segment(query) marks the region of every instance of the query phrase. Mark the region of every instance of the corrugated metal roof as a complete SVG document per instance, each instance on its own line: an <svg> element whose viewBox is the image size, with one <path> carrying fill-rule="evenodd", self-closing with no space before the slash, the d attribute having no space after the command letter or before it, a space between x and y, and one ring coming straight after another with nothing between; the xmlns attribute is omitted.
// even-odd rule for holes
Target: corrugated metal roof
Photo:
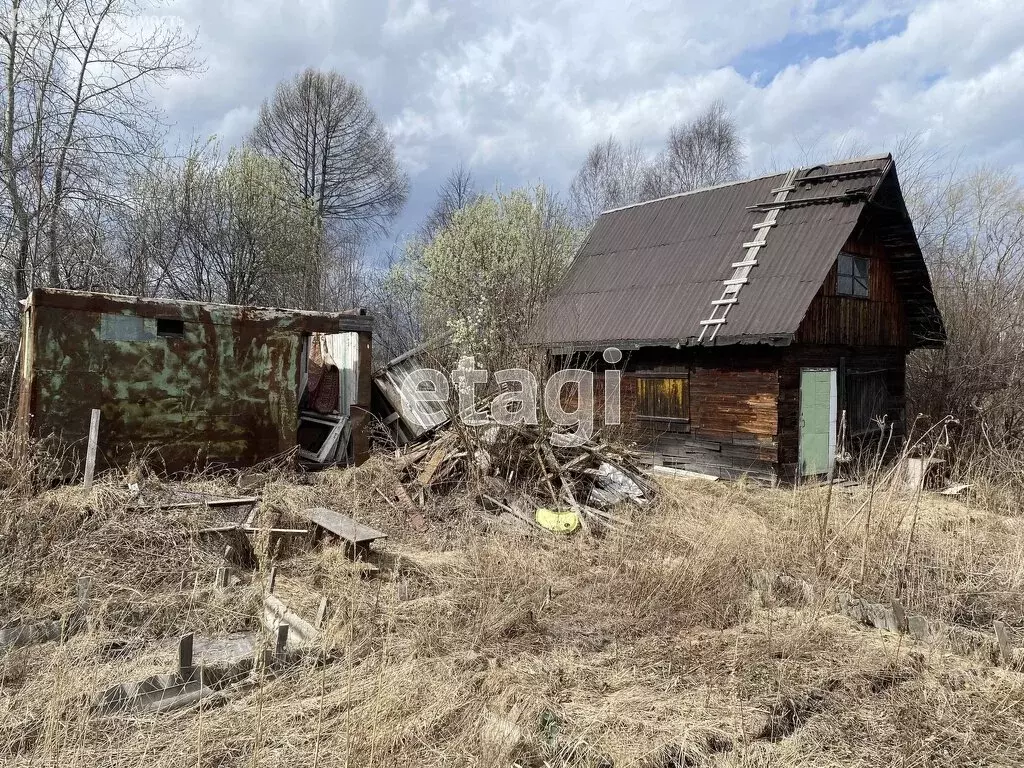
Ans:
<svg viewBox="0 0 1024 768"><path fill-rule="evenodd" d="M597 347L613 342L619 345L696 345L701 331L701 321L711 317L712 301L722 296L724 281L732 276L731 263L745 260L743 244L756 238L755 224L763 221L775 198L774 191L785 183L787 172L677 195L608 211L599 217L554 297L544 308L533 333L534 343L550 347ZM894 167L890 155L798 169L795 184L757 256L757 261L716 338L715 345L743 343L789 343L843 244L848 240L868 202Z"/></svg>

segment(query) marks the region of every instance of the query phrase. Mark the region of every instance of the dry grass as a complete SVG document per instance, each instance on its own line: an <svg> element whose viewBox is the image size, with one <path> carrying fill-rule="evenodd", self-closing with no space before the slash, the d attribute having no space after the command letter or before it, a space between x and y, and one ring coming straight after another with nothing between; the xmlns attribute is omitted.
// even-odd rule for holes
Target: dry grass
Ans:
<svg viewBox="0 0 1024 768"><path fill-rule="evenodd" d="M182 583L182 570L212 575L221 555L194 535L204 521L195 512L126 514L118 485L99 485L90 495L64 488L13 504L5 533L3 606L8 615L36 616L63 609L81 572L95 575L97 622L62 648L54 643L9 652L0 662L0 753L7 765L198 766L662 766L1016 765L1024 761L1024 690L1020 673L935 651L897 635L866 629L832 613L837 589L882 599L898 596L914 611L985 629L996 616L1022 629L1022 519L957 502L882 488L844 493L823 488L772 490L746 484L667 481L655 507L632 511L633 525L603 537L540 538L483 530L468 498L446 498L424 513L426 531L376 491L395 481L385 462L375 461L353 472L328 472L303 480L273 477L264 489L263 520L288 520L309 504L329 505L392 533L375 577L361 579L337 547L278 558L279 585L288 602L307 615L325 594L336 608L328 623L329 664L310 659L213 709L156 717L98 719L83 703L102 686L173 668L173 636L190 629L216 633L256 624L258 588L223 595ZM757 589L762 574L789 573L816 585L812 601ZM104 661L100 650L106 641L128 637L147 639L137 654L123 661Z"/></svg>

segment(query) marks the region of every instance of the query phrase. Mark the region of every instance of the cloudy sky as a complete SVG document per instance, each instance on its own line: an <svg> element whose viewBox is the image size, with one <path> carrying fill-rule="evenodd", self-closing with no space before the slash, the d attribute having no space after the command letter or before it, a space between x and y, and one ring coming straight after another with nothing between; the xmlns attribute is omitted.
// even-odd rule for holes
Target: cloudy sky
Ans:
<svg viewBox="0 0 1024 768"><path fill-rule="evenodd" d="M389 128L411 180L411 198L393 236L415 229L445 174L460 161L470 167L481 187L543 182L563 191L589 146L611 134L655 148L673 123L691 117L717 97L725 101L741 127L752 173L802 163L841 144L858 153L887 150L907 132L964 162L1011 167L1024 178L1024 2L1013 0L519 0L471 0L170 0L168 11L198 32L199 52L207 64L201 76L172 81L160 96L178 135L186 140L214 135L230 145L242 138L274 84L308 66L336 69L361 84Z"/></svg>

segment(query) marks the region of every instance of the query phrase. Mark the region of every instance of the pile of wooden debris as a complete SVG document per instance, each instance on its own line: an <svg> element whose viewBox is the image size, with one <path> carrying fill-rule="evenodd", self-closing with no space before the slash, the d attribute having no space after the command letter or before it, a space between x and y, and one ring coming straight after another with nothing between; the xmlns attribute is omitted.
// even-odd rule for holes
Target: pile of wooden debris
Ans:
<svg viewBox="0 0 1024 768"><path fill-rule="evenodd" d="M464 489L472 491L485 512L513 526L562 531L601 529L625 524L626 518L612 510L622 503L643 507L654 497L655 485L640 472L630 451L599 440L581 440L552 429L534 425L470 427L459 425L440 431L395 453L394 465L402 481L398 491L407 505L424 504L430 499Z"/></svg>

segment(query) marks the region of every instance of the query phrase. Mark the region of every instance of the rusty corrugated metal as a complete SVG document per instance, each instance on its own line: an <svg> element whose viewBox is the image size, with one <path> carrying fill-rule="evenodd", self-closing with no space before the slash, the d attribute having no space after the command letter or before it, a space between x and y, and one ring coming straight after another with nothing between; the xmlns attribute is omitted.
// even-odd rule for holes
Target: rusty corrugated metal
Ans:
<svg viewBox="0 0 1024 768"><path fill-rule="evenodd" d="M323 313L119 296L38 288L25 303L25 350L18 420L22 433L38 439L54 435L74 450L86 438L91 408L101 409L99 466L123 465L134 456L149 458L158 468L175 471L212 464L249 465L292 449L296 443L298 386L303 334L352 332L369 338L373 319L361 313ZM360 398L368 405L369 391Z"/></svg>
<svg viewBox="0 0 1024 768"><path fill-rule="evenodd" d="M784 173L670 197L607 212L598 219L553 299L544 308L532 334L535 344L566 350L618 346L697 344L702 321L712 316L712 300L722 297L723 281L732 275L731 263L745 260L744 242L755 239L754 224L765 219L765 211L748 208L773 202L772 190L781 186L788 175ZM797 173L796 186L757 256L758 266L753 268L714 343L720 345L743 343L789 343L839 251L856 226L868 200L892 171L892 157L884 156L802 169ZM917 250L918 271L925 269ZM904 225L914 237L908 219Z"/></svg>

